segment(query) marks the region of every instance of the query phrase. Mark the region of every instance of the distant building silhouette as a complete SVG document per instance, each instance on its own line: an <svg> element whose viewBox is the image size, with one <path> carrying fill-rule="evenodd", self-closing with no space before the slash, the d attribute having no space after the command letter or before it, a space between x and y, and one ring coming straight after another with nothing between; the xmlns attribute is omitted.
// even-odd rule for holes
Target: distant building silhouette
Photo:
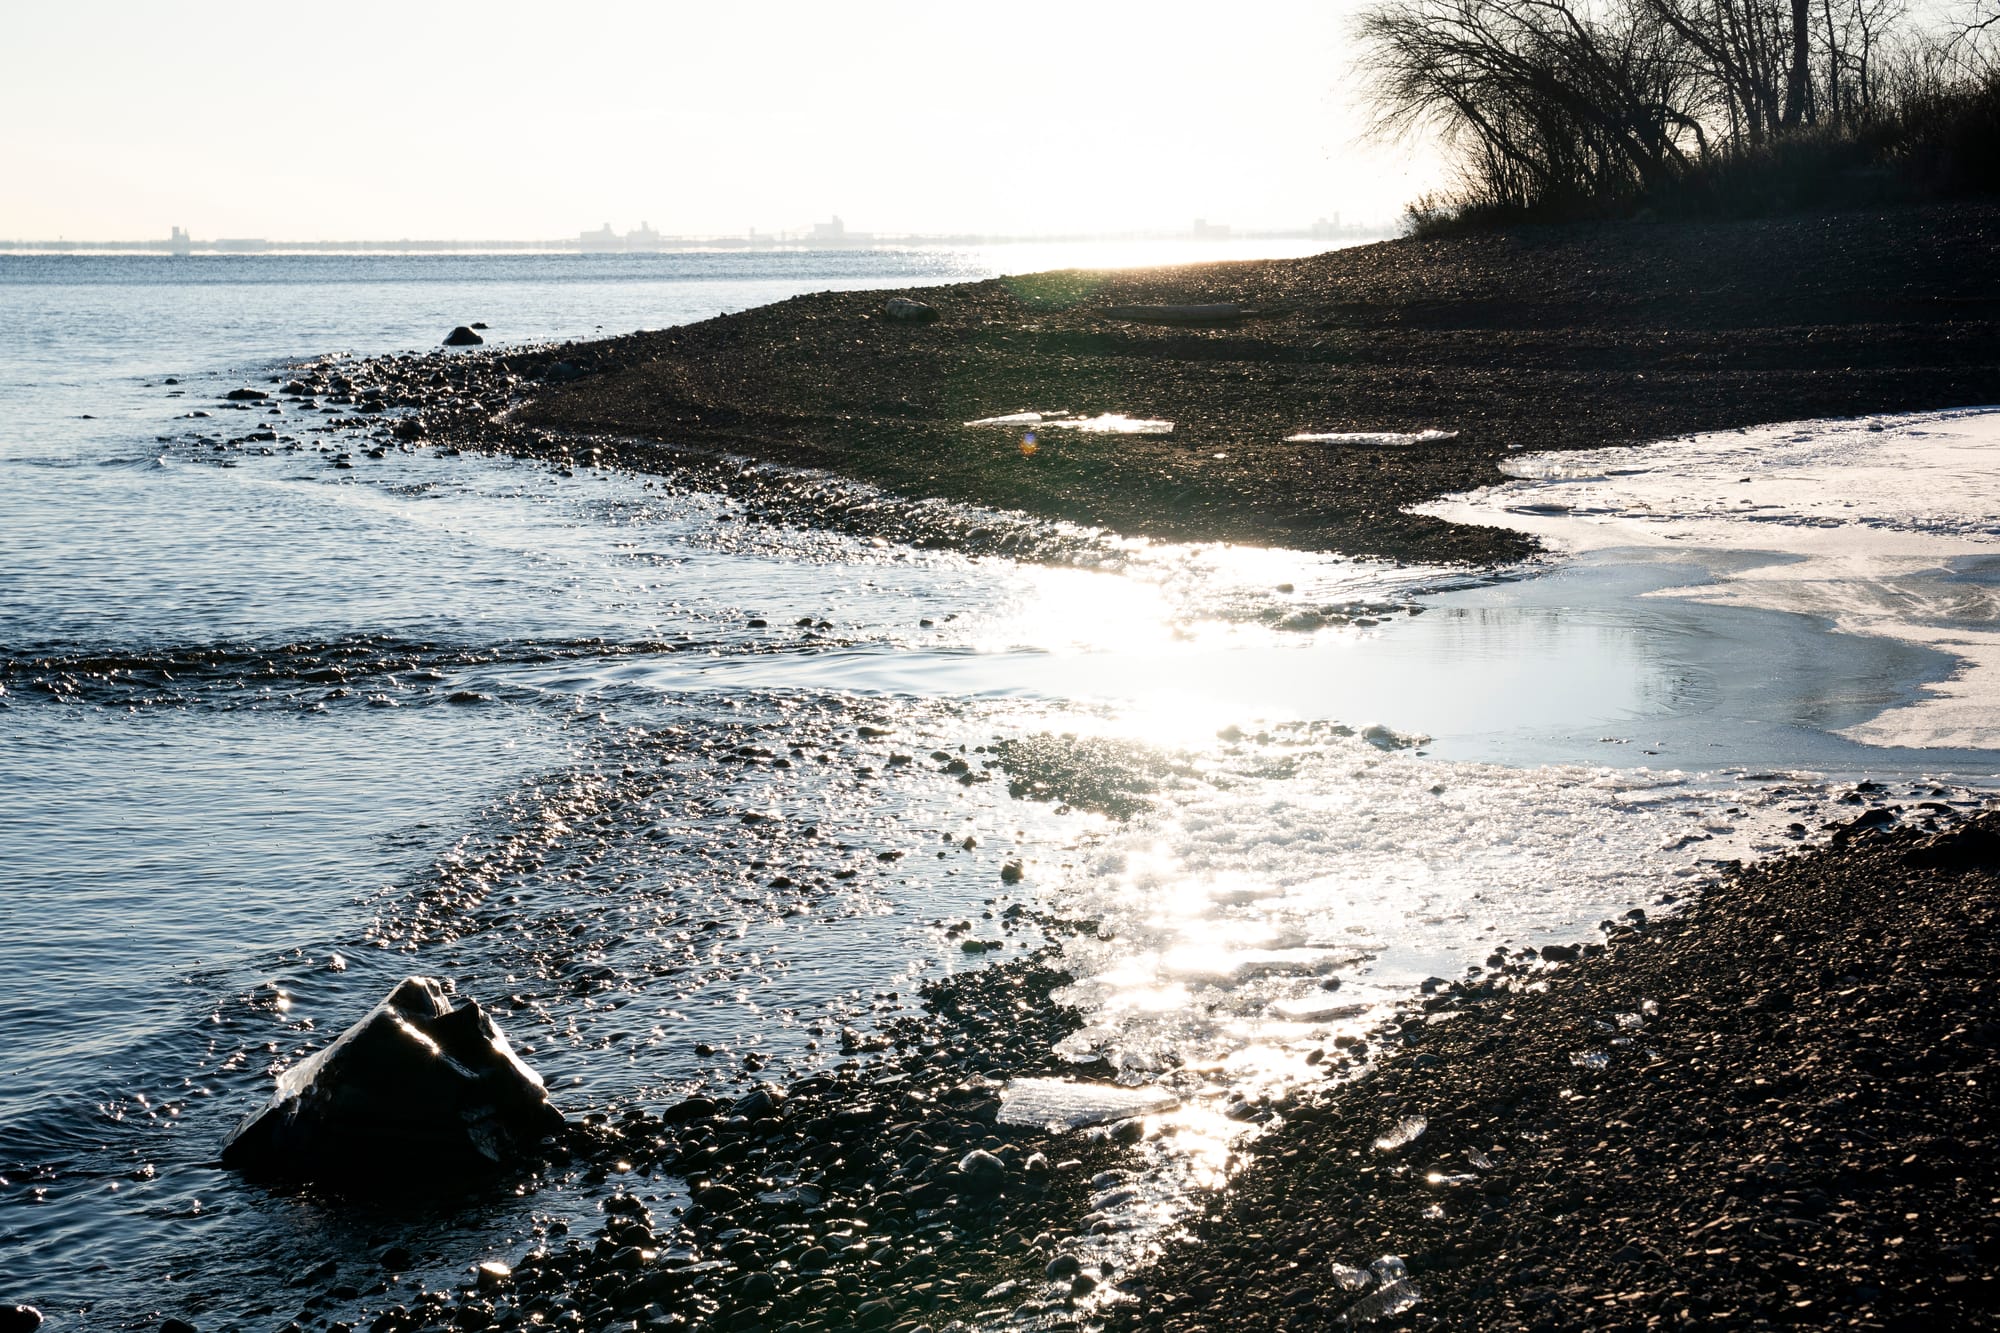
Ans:
<svg viewBox="0 0 2000 1333"><path fill-rule="evenodd" d="M190 254L192 250L192 242L188 233L178 226L172 226L168 246L169 254L184 256Z"/></svg>
<svg viewBox="0 0 2000 1333"><path fill-rule="evenodd" d="M1227 239L1232 232L1227 224L1212 224L1201 218L1196 218L1193 225L1193 237L1198 240L1216 240Z"/></svg>
<svg viewBox="0 0 2000 1333"><path fill-rule="evenodd" d="M624 242L612 229L607 221L599 230L581 232L578 239L579 247L584 253L597 253L616 252L624 249Z"/></svg>
<svg viewBox="0 0 2000 1333"><path fill-rule="evenodd" d="M629 251L656 252L661 249L663 239L660 233L651 228L649 223L642 220L638 228L626 234L623 247Z"/></svg>
<svg viewBox="0 0 2000 1333"><path fill-rule="evenodd" d="M814 243L825 244L841 244L846 238L846 231L843 220L836 214L829 222L814 224L808 239Z"/></svg>

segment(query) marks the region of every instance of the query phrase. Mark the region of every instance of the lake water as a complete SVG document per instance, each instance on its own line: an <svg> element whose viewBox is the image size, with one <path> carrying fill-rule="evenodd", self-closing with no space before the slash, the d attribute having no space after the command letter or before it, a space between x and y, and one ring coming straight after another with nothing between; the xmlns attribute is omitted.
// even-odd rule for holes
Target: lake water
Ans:
<svg viewBox="0 0 2000 1333"><path fill-rule="evenodd" d="M1585 939L1599 919L1699 880L1713 861L1780 850L1852 808L1839 798L1867 774L1901 798L1976 804L1995 755L1981 735L1945 750L1863 744L1869 720L1917 706L1958 667L1950 644L1838 630L1827 615L1648 594L1727 578L1729 556L1602 550L1498 580L1285 551L1098 541L1099 568L1040 568L719 519L725 501L632 478L411 450L332 469L306 413L245 411L309 447L218 455L197 438L238 422L218 400L303 358L430 348L451 325L482 319L500 344L662 327L813 290L944 282L1111 256L997 251L630 257L0 257L0 1300L39 1304L57 1329L152 1328L164 1312L213 1329L277 1327L296 1309L295 1275L394 1242L416 1247L433 1282L598 1203L589 1182L558 1179L522 1197L375 1210L249 1187L213 1165L223 1135L268 1093L271 1072L329 1039L409 972L443 976L497 1010L570 1113L667 1102L702 1084L794 1074L838 1057L819 1038L896 1012L922 978L1017 955L1033 934L1000 929L1012 902L1104 923L1065 949L1088 1024L1073 1052L1191 1099L1145 1202L1169 1217L1209 1146L1243 1146L1205 1106L1309 1076L1306 1054L1370 1018L1324 1004L1329 979L1382 1002L1511 942ZM1125 805L1010 796L1008 774L1022 760L1111 770ZM948 922L1009 947L968 956ZM1300 630L1302 607L1370 609Z"/></svg>

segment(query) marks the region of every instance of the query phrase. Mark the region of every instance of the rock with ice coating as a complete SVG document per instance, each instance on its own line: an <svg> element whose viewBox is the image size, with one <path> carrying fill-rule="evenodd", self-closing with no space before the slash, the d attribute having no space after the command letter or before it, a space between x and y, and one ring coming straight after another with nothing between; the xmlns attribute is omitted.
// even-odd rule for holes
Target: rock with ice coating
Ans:
<svg viewBox="0 0 2000 1333"><path fill-rule="evenodd" d="M1015 1079L1002 1090L998 1119L1001 1123L1040 1126L1059 1131L1170 1110L1179 1105L1179 1098L1168 1090L1155 1086L1133 1088L1116 1085L1048 1079Z"/></svg>
<svg viewBox="0 0 2000 1333"><path fill-rule="evenodd" d="M532 1157L542 1139L561 1130L564 1120L549 1102L542 1079L515 1055L506 1038L480 1006L470 1000L454 1008L437 980L412 976L325 1049L281 1074L271 1103L242 1122L223 1145L222 1163L248 1173L301 1179L382 1181L406 1172L426 1181L441 1173L487 1172Z"/></svg>

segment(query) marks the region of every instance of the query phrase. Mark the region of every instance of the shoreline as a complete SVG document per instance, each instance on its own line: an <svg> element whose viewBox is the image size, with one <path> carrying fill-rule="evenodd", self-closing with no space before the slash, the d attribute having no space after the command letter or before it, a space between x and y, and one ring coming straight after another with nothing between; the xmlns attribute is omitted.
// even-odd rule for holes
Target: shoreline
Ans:
<svg viewBox="0 0 2000 1333"><path fill-rule="evenodd" d="M996 281L912 292L943 311L939 321L894 327L879 317L890 292L818 295L667 332L596 343L366 363L378 405L416 408L391 427L406 442L536 456L557 464L622 466L739 496L748 521L800 521L971 551L1060 559L1065 521L1150 537L1339 546L1345 554L1491 565L1529 552L1526 539L1401 514L1402 504L1498 479L1496 464L1516 447L1583 448L1758 421L1935 406L1943 392L2000 400L2000 284L1984 241L1976 282L1966 282L1967 229L1992 228L2000 210L1973 205L1855 218L1631 229L1567 228L1519 236L1371 247L1315 259L1104 276L1081 303L1025 306L1016 286ZM1444 989L1425 1003L1462 1017L1424 1025L1360 1079L1276 1108L1286 1121L1256 1148L1255 1163L1197 1224L1204 1247L1133 1275L1048 1269L1065 1256L1047 1235L1024 1235L957 1154L975 1144L1000 1156L1009 1174L1055 1143L996 1127L991 1087L931 1069L931 1110L905 1102L900 1144L938 1158L916 1174L924 1203L883 1202L871 1179L840 1200L846 1235L893 1241L889 1268L874 1240L832 1252L854 1266L808 1274L782 1255L732 1255L650 1267L631 1222L610 1209L602 1240L516 1271L514 1291L562 1308L678 1327L841 1327L843 1318L909 1331L981 1308L979 1283L1016 1284L1038 1319L1082 1314L1037 1277L1080 1296L1114 1280L1130 1299L1102 1316L1115 1325L1160 1328L1324 1325L1374 1293L1347 1289L1334 1266L1398 1254L1424 1300L1389 1312L1380 1326L1755 1326L1758 1321L1820 1322L1798 1299L1833 1300L1825 1269L1801 1260L1786 1279L1809 1297L1736 1275L1726 1301L1691 1289L1715 1275L1682 1276L1662 1242L1635 1259L1582 1243L1602 1231L1553 1232L1529 1242L1555 1256L1492 1271L1498 1252L1459 1242L1450 1208L1472 1197L1526 1227L1610 1205L1638 1217L1631 1187L1608 1200L1573 1189L1579 1154L1592 1171L1605 1118L1574 1081L1624 1075L1556 1060L1559 1046L1607 1041L1590 1020L1640 1011L1640 1000L1685 1001L1644 1030L1664 1043L1691 1041L1710 1072L1697 1079L1659 1077L1665 1116L1625 1119L1647 1167L1670 1157L1676 1116L1722 1102L1710 1075L1744 1054L1726 1043L1778 1035L1795 1065L1885 1021L1895 1037L1884 1067L1924 1073L1925 1047L1946 1033L1942 990L1917 993L1880 974L1867 951L1897 929L1904 960L1919 956L1918 925L1962 951L1991 934L1999 831L1986 821L1958 832L1882 832L1867 814L1830 848L1762 864L1705 892L1684 918L1612 933L1610 956L1544 972L1540 962L1511 960L1514 980L1549 981L1546 993L1478 982ZM1753 1235L1803 1215L1833 1245L1873 1243L1904 1198L1980 1220L1979 1199L1935 1191L1970 1181L1990 1195L1993 1168L1976 1153L1949 1149L1963 1176L1903 1181L1902 1152L1829 1207L1806 1215L1772 1202L1779 1190L1716 1197L1729 1206L1696 1219L1693 1188L1673 1196L1661 1223ZM698 1108L578 1131L584 1157L613 1164L643 1144L662 1170L688 1152L731 1152L732 1135L817 1139L824 1146L854 1126L840 1118L859 1074L803 1089L791 1113ZM1474 1180L1421 1189L1398 1157L1376 1168L1371 1140L1412 1107L1426 1111L1427 1131L1406 1150L1427 1162L1494 1146L1466 1137L1466 1095L1529 1103L1564 1150L1539 1173L1449 1169ZM1840 271L1858 281L1873 255L1908 305L1905 319L1880 320L1856 304L1860 288L1826 282L1773 311L1753 312L1775 280L1739 251L1694 246L1688 232L1813 242L1842 251ZM1614 274L1584 265L1587 281L1523 305L1522 287L1636 236L1662 250L1679 276L1713 279L1681 312L1635 310ZM1163 303L1203 296L1264 301L1303 271L1321 286L1320 305L1292 307L1230 329L1106 328L1096 305L1112 299ZM1175 436L1068 436L1024 462L1013 435L961 421L1032 407L1168 417ZM752 1203L753 1193L723 1183L678 1224L704 1246L749 1217L811 1217L813 1236L836 1223L831 1199ZM1807 920L1827 967L1837 946L1867 964L1824 1021L1783 1030L1798 1005L1834 993L1767 938ZM1841 1257L1842 1272L1886 1273L1953 1312L2000 1256L1991 1232L1938 1235L1972 1256L1934 1291L1871 1253ZM1457 442L1395 450L1267 443L1279 430L1424 429L1461 431ZM933 998L933 1036L1025 988L1047 998L1018 965L974 973L967 993ZM1065 1207L1082 1213L1085 1178L1117 1157L1109 1139L1057 1166L1061 1187L1033 1197L1044 1225ZM1746 1104L1745 1130L1702 1140L1713 1155L1751 1147L1750 1128L1798 1117L1801 1092L1777 1108ZM1020 526L998 531L925 508L927 498L1022 510ZM851 489L759 466L814 468L883 488L881 509L854 514ZM449 1311L495 1308L477 1289L381 1325L423 1328ZM978 1076L1039 1068L989 1023L973 1044L992 1044L1002 1060ZM1370 304L1368 296L1413 281L1398 262L1418 250L1426 296ZM1948 1030L1987 1052L1994 1018L1989 983L1974 1020ZM1465 370L1475 383L1451 400L1462 415L1440 418L1433 406L1440 375ZM951 362L933 401L879 396ZM1949 245L1888 256L1938 220L1956 231ZM1842 1306L1842 1319L1900 1312L1901 1292ZM1064 401L1020 400L1026 374L1054 381ZM1811 898L1816 874L1851 886L1850 898ZM1633 1272L1646 1300L1597 1299ZM1987 1100L1959 1108L1959 1122L1983 1126ZM1703 942L1703 928L1736 943L1735 958ZM938 1243L930 1224L948 1214L955 1242ZM1370 1168L1342 1177L1342 1154L1352 1151ZM1319 365L1318 389L1283 366ZM1623 992L1658 977L1671 996ZM1305 351L1336 346L1344 359L1312 362ZM1989 957L1967 963L1967 976L1990 979ZM1911 868L1902 857L1921 850L1940 864ZM1578 323L1586 307L1613 312L1597 324ZM1844 916L1868 892L1883 906Z"/></svg>
<svg viewBox="0 0 2000 1333"><path fill-rule="evenodd" d="M1304 259L1101 273L1064 272L892 292L821 293L665 331L490 358L536 382L506 417L548 451L620 440L621 463L653 471L644 440L731 453L762 463L827 470L907 498L957 501L1156 539L1281 545L1430 563L1498 563L1534 550L1531 540L1405 513L1409 505L1499 481L1498 464L1516 450L1598 447L1779 421L1995 403L2000 390L2000 204L1957 205L1736 223L1580 225L1358 247ZM1022 456L1022 429L966 423L1027 410L1172 421L1166 436L1041 429L1032 457ZM1299 432L1417 432L1456 431L1454 438L1396 448L1287 442ZM1164 323L1115 313L1199 303L1233 304L1242 313L1213 324ZM420 437L458 439L483 423L426 415ZM930 307L929 322L892 319L887 304L900 294Z"/></svg>
<svg viewBox="0 0 2000 1333"><path fill-rule="evenodd" d="M1661 922L1631 912L1578 957L1529 950L1435 990L1373 1071L1297 1107L1184 1244L1147 1273L1147 1289L1109 1322L1112 1329L1217 1329L1260 1307L1282 1328L1332 1327L1399 1300L1353 1273L1384 1253L1403 1260L1411 1302L1389 1326L1516 1329L1707 1327L1992 1328L2000 1279L1991 1075L2000 1034L2000 816L1988 813L1938 831L1928 815L1901 826L1878 808L1837 829L1829 845L1737 869Z"/></svg>

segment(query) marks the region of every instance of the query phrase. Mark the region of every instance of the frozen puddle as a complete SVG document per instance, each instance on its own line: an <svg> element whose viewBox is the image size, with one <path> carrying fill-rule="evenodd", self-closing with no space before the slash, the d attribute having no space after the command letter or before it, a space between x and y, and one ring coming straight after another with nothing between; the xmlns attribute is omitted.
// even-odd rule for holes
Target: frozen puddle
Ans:
<svg viewBox="0 0 2000 1333"><path fill-rule="evenodd" d="M1422 508L1441 518L1529 532L1570 553L1630 552L1635 561L1667 559L1699 566L1700 579L1653 593L1717 605L1767 609L1820 617L1844 632L1888 638L1944 651L1960 661L1957 672L1913 698L1836 731L1866 745L1929 749L1987 749L2000 742L2000 409L1987 409L1788 424L1692 437L1649 446L1524 456L1508 467L1520 480Z"/></svg>

